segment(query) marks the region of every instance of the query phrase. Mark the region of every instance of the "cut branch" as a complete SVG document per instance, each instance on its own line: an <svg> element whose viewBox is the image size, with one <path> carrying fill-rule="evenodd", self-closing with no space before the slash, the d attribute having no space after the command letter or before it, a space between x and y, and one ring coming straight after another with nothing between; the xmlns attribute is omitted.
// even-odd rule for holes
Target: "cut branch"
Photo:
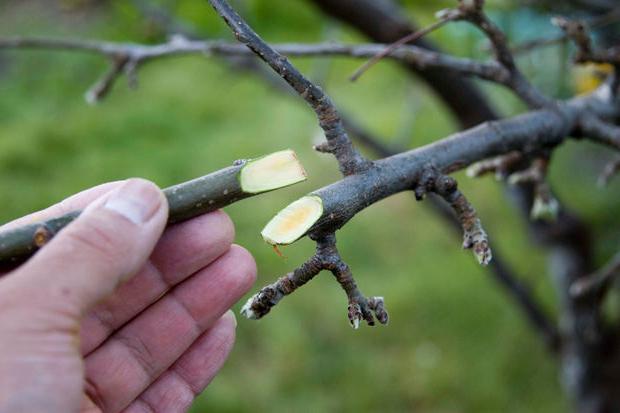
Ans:
<svg viewBox="0 0 620 413"><path fill-rule="evenodd" d="M173 186L164 190L169 206L169 214L168 223L171 224L189 219L221 208L242 199L279 188L285 187L306 180L306 174L293 151L287 150L278 152L253 160L239 160L232 166L190 181ZM79 216L81 211L74 211L65 215L47 221L20 227L0 233L0 265L14 265L26 259L44 245L63 228Z"/></svg>

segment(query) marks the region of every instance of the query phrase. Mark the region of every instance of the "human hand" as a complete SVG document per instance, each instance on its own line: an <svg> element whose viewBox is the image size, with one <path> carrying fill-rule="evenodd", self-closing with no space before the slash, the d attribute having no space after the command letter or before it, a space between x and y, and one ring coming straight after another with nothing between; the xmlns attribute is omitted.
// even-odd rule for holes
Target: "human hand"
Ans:
<svg viewBox="0 0 620 413"><path fill-rule="evenodd" d="M235 318L228 310L250 287L257 271L250 253L231 243L235 233L230 219L220 210L165 229L168 206L161 191L148 181L133 179L124 182L105 184L74 196L51 208L8 224L0 230L86 207L81 216L27 262L0 278L0 412L184 412L220 369L234 342Z"/></svg>

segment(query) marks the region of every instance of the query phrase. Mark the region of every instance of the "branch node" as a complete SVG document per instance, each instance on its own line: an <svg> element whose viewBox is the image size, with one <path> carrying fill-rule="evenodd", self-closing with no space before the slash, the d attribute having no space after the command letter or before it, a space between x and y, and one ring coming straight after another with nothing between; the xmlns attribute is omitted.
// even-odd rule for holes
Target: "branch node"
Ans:
<svg viewBox="0 0 620 413"><path fill-rule="evenodd" d="M313 144L313 149L318 152L323 153L332 153L333 149L328 141L324 141L324 142L314 145Z"/></svg>
<svg viewBox="0 0 620 413"><path fill-rule="evenodd" d="M266 286L248 300L241 310L241 314L250 319L258 319L267 314L281 299L309 281L322 270L330 270L347 295L348 299L348 318L353 328L357 329L363 320L370 326L375 324L375 316L380 323L387 324L388 316L382 297L374 297L366 298L361 292L357 286L349 267L341 258L336 247L336 240L334 232L325 234L312 234L311 238L317 243L315 255L301 266L272 284Z"/></svg>
<svg viewBox="0 0 620 413"><path fill-rule="evenodd" d="M369 309L373 310L377 319L380 323L385 325L388 324L389 318L388 314L384 307L384 297L370 297L368 300Z"/></svg>
<svg viewBox="0 0 620 413"><path fill-rule="evenodd" d="M482 226L480 221L474 208L465 197L458 189L457 181L452 177L439 173L434 167L430 166L424 170L419 179L421 183L425 183L424 187L429 188L443 198L452 208L463 230L463 248L467 249L471 249L479 264L486 266L492 259L492 253L489 246L488 237ZM426 176L430 174L432 178L431 183L426 183Z"/></svg>
<svg viewBox="0 0 620 413"><path fill-rule="evenodd" d="M475 163L469 166L466 171L466 175L471 178L483 176L490 173L494 173L497 180L502 181L506 179L514 169L517 164L521 163L524 157L521 152L513 151L507 154L483 160Z"/></svg>
<svg viewBox="0 0 620 413"><path fill-rule="evenodd" d="M126 68L129 61L129 57L125 55L114 55L111 59L111 66L97 82L85 93L84 97L87 103L91 105L96 104L107 95L116 81L116 80Z"/></svg>

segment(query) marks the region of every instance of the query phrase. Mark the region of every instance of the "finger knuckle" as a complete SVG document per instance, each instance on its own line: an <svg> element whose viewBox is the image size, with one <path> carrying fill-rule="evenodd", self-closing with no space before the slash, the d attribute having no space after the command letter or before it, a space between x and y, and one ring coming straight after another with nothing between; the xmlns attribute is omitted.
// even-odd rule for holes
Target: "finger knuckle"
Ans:
<svg viewBox="0 0 620 413"><path fill-rule="evenodd" d="M103 259L112 260L118 257L122 248L119 248L118 241L109 232L97 225L89 222L84 222L79 229L67 232L66 237L66 241L70 249L77 251L85 251L95 255Z"/></svg>

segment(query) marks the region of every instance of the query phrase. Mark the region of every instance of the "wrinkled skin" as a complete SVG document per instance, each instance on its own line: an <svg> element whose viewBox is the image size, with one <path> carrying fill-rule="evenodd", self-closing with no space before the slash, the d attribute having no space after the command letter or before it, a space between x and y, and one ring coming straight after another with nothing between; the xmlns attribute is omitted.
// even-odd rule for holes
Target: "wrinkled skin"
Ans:
<svg viewBox="0 0 620 413"><path fill-rule="evenodd" d="M218 211L165 229L167 205L161 190L147 181L132 179L127 181L105 184L78 194L48 209L5 225L0 230L61 214L71 210L85 208L83 214L26 263L2 277L0 285L0 412L179 412L187 410L196 396L204 389L223 364L234 342L236 321L228 309L252 286L256 271L254 260L243 248L232 244L234 229L229 217Z"/></svg>

